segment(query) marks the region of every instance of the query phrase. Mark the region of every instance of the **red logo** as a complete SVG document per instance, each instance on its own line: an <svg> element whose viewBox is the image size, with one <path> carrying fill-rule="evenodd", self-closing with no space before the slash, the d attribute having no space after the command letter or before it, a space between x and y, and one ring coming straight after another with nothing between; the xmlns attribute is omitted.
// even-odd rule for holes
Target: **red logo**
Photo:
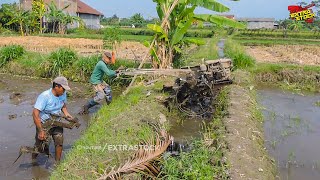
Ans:
<svg viewBox="0 0 320 180"><path fill-rule="evenodd" d="M312 23L314 21L315 15L315 14L312 9L308 9L314 6L316 5L313 3L305 7L303 7L298 5L294 5L288 6L288 10L290 11L290 19L301 21L304 21L308 23Z"/></svg>

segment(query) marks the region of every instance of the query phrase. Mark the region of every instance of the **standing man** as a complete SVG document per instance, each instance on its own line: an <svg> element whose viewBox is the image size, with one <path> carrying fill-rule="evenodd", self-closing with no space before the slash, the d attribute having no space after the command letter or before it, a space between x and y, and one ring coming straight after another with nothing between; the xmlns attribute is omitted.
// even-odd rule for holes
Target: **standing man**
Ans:
<svg viewBox="0 0 320 180"><path fill-rule="evenodd" d="M103 99L105 99L108 105L109 104L110 104L112 100L112 91L110 85L103 81L103 77L105 73L108 77L112 77L116 76L116 72L111 69L107 66L115 63L115 56L114 52L110 53L111 52L104 52L102 55L102 60L99 61L96 65L90 79L90 83L92 84L94 89L96 93L95 97L89 100L85 106L84 104L83 110L78 114L88 114L90 108L102 102Z"/></svg>
<svg viewBox="0 0 320 180"><path fill-rule="evenodd" d="M44 148L39 146L43 145L43 142L47 140L46 133L42 126L45 122L54 118L50 115L54 115L61 116L62 112L68 118L72 119L72 117L69 113L66 106L67 97L66 96L66 90L70 90L67 79L64 77L58 77L53 80L52 88L41 93L38 97L34 106L33 113L33 119L36 126L35 147L39 149ZM49 135L51 135L54 141L55 149L55 158L56 162L60 161L63 148L63 127L53 127L47 131ZM32 159L35 160L38 154L32 154Z"/></svg>

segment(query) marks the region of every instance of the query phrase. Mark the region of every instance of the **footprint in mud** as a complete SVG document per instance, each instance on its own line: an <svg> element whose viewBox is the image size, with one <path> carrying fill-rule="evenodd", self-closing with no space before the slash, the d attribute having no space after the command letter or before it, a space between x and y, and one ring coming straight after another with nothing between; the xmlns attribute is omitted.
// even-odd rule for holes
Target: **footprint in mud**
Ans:
<svg viewBox="0 0 320 180"><path fill-rule="evenodd" d="M13 103L17 105L17 104L21 103L23 96L21 93L17 93L16 92L12 93L9 97L9 98L12 102L13 100Z"/></svg>
<svg viewBox="0 0 320 180"><path fill-rule="evenodd" d="M22 94L20 93L12 93L9 98L11 99L20 98L22 97Z"/></svg>
<svg viewBox="0 0 320 180"><path fill-rule="evenodd" d="M17 114L12 114L14 115L9 115L9 120L12 120L17 118Z"/></svg>

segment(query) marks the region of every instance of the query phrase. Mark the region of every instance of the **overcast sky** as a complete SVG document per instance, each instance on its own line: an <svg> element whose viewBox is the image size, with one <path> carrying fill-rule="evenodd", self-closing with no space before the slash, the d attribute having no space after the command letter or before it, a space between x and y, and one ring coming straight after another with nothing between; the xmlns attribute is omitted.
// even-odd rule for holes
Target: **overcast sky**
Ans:
<svg viewBox="0 0 320 180"><path fill-rule="evenodd" d="M231 11L225 14L233 14L237 17L259 17L270 18L283 19L288 17L289 13L287 9L288 5L294 5L298 2L304 1L302 0L241 0L237 2L230 1L226 0L217 0L220 2L229 7ZM155 3L151 0L84 0L82 1L103 13L107 17L111 16L115 14L119 17L129 17L136 13L140 13L146 18L157 17L155 7ZM212 12L200 8L195 11L198 13L212 13ZM0 3L11 3L18 0L0 0ZM307 3L309 3L313 0L303 0Z"/></svg>

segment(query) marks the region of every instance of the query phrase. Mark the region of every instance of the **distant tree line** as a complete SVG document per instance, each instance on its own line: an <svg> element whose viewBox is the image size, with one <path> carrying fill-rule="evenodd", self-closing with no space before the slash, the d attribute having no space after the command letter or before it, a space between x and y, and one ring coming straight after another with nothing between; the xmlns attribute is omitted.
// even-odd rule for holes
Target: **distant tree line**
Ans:
<svg viewBox="0 0 320 180"><path fill-rule="evenodd" d="M128 18L119 18L115 13L113 16L109 17L102 17L100 22L102 25L117 26L133 26L137 28L144 27L146 27L148 23L149 24L153 24L160 21L159 20L158 18L149 19L145 19L140 13L137 13L132 16Z"/></svg>

